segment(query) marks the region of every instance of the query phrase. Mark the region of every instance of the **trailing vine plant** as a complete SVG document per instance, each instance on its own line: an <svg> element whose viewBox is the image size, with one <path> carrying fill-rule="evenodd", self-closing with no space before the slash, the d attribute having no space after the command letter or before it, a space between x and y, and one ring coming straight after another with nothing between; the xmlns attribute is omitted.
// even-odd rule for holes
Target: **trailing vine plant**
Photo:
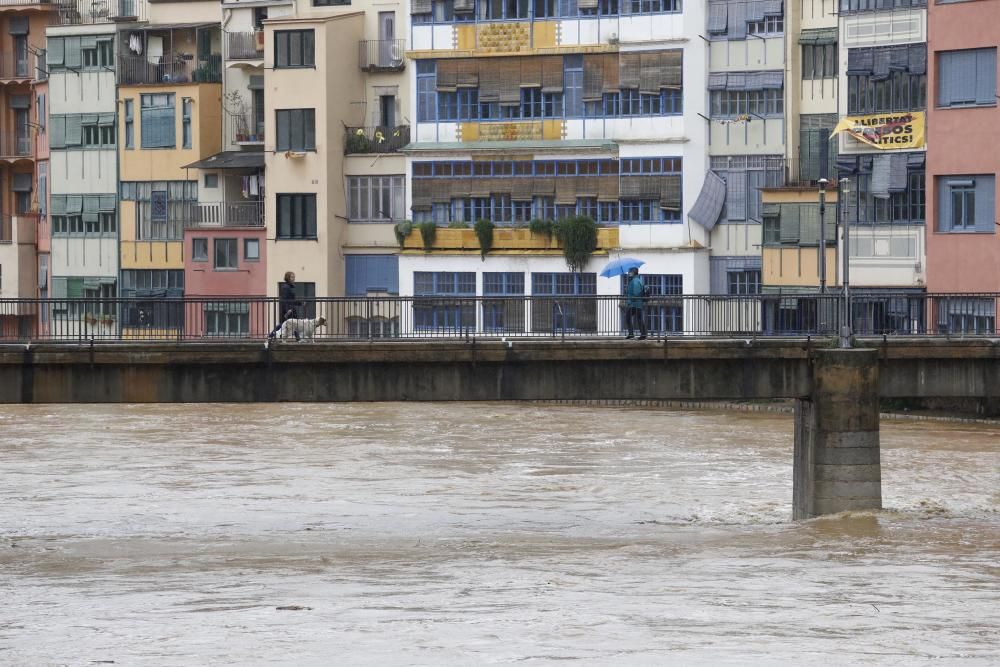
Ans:
<svg viewBox="0 0 1000 667"><path fill-rule="evenodd" d="M598 227L592 218L585 216L573 216L560 220L555 226L555 234L563 247L563 253L567 264L571 271L578 272L583 270L597 246Z"/></svg>
<svg viewBox="0 0 1000 667"><path fill-rule="evenodd" d="M436 236L437 224L431 221L419 223L418 227L423 243L424 249L428 251L432 249L433 247Z"/></svg>
<svg viewBox="0 0 1000 667"><path fill-rule="evenodd" d="M493 238L494 226L491 221L484 219L480 219L475 223L474 228L480 246L481 258L484 262L486 256L492 248L493 244Z"/></svg>
<svg viewBox="0 0 1000 667"><path fill-rule="evenodd" d="M550 220L542 220L537 218L531 220L528 225L529 231L532 235L545 236L550 242L554 234L554 223Z"/></svg>
<svg viewBox="0 0 1000 667"><path fill-rule="evenodd" d="M394 235L401 250L404 247L405 241L412 231L413 225L410 220L404 220L394 225Z"/></svg>

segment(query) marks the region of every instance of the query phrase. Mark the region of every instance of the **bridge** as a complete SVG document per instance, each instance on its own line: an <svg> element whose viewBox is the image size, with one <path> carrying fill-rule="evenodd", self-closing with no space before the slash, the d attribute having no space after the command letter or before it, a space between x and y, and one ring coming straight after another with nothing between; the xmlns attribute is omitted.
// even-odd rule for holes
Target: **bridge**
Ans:
<svg viewBox="0 0 1000 667"><path fill-rule="evenodd" d="M982 397L1000 400L1000 338L882 337L855 339L853 349L839 349L837 338L665 338L643 341L588 338L549 339L457 338L437 340L340 340L298 344L282 342L266 348L259 342L46 342L0 345L0 403L331 401L479 401L629 399L642 400L795 399L793 507L796 520L845 510L881 509L881 476L879 434L879 398Z"/></svg>

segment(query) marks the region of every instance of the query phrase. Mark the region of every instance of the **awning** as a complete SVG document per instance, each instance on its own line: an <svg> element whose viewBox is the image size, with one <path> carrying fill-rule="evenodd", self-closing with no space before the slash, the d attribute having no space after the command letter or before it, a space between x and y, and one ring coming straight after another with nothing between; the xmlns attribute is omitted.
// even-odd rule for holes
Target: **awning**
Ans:
<svg viewBox="0 0 1000 667"><path fill-rule="evenodd" d="M264 167L264 153L260 151L223 151L207 158L184 166L183 168L214 169L259 169Z"/></svg>
<svg viewBox="0 0 1000 667"><path fill-rule="evenodd" d="M800 31L799 44L825 45L830 44L836 44L838 41L838 28L809 29Z"/></svg>
<svg viewBox="0 0 1000 667"><path fill-rule="evenodd" d="M689 218L709 231L714 227L720 216L725 199L726 191L726 185L724 180L714 172L710 171L706 173L703 187L696 201L689 212Z"/></svg>

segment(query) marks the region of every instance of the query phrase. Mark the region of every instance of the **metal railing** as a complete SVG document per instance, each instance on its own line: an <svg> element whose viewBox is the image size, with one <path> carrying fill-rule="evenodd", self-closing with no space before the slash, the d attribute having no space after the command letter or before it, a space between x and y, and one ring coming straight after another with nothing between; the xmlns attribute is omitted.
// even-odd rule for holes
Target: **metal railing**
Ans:
<svg viewBox="0 0 1000 667"><path fill-rule="evenodd" d="M11 133L4 133L0 135L0 156L5 157L31 157L33 150L33 141L31 136L21 136Z"/></svg>
<svg viewBox="0 0 1000 667"><path fill-rule="evenodd" d="M401 125L396 127L385 126L363 127L345 127L344 155L357 154L396 153L410 142L410 125Z"/></svg>
<svg viewBox="0 0 1000 667"><path fill-rule="evenodd" d="M121 85L173 83L221 83L221 56L213 54L199 64L191 61L182 60L164 61L159 57L157 62L152 62L149 56L120 55L118 59L119 65L118 77Z"/></svg>
<svg viewBox="0 0 1000 667"><path fill-rule="evenodd" d="M264 34L262 30L239 32L225 32L226 51L225 55L227 60L255 60L264 58Z"/></svg>
<svg viewBox="0 0 1000 667"><path fill-rule="evenodd" d="M359 59L361 69L367 71L402 71L405 67L405 39L393 39L389 40L359 40Z"/></svg>
<svg viewBox="0 0 1000 667"><path fill-rule="evenodd" d="M264 209L264 201L249 201L247 202L227 202L201 203L192 205L190 211L190 219L185 222L185 228L242 227L265 227Z"/></svg>
<svg viewBox="0 0 1000 667"><path fill-rule="evenodd" d="M147 17L147 0L57 0L51 3L58 7L58 14L60 25L76 25L139 21L144 21Z"/></svg>
<svg viewBox="0 0 1000 667"><path fill-rule="evenodd" d="M12 51L0 52L0 80L8 80L39 79L41 75L38 68L38 59L36 55L32 53L19 53Z"/></svg>
<svg viewBox="0 0 1000 667"><path fill-rule="evenodd" d="M523 338L610 338L623 336L626 330L625 300L618 296L518 296L472 297L430 296L302 299L294 309L295 318L323 318L315 337L324 340ZM37 314L36 323L27 333L11 334L1 342L48 341L186 341L264 338L279 322L279 302L272 298L209 297L164 298L162 291L125 299L0 299L0 314ZM684 337L723 337L750 340L761 337L814 337L832 339L846 323L843 294L781 294L744 296L687 295L649 297L644 301L643 316L650 338L661 341ZM851 336L913 336L998 337L996 314L1000 293L960 294L855 293L849 301Z"/></svg>
<svg viewBox="0 0 1000 667"><path fill-rule="evenodd" d="M230 144L242 145L263 144L264 140L264 122L255 118L252 112L237 114L224 109L226 130Z"/></svg>

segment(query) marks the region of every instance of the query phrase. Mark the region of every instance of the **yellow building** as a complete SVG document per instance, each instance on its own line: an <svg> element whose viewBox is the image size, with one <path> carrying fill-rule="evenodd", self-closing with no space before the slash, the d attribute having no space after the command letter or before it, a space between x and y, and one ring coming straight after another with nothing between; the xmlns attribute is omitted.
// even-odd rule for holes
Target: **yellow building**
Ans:
<svg viewBox="0 0 1000 667"><path fill-rule="evenodd" d="M121 240L120 244L123 296L166 290L173 295L182 294L184 265L183 230L198 199L197 173L183 167L221 151L222 129L221 43L218 22L164 26L150 25L139 30L120 33L118 82L119 153L121 204Z"/></svg>

